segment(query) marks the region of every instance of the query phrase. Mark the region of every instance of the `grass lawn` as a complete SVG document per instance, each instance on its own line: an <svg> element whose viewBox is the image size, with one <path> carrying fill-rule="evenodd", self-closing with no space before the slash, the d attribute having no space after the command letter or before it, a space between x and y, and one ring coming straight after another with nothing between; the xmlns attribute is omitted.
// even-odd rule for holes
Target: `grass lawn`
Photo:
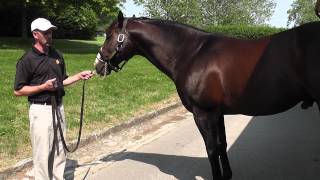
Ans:
<svg viewBox="0 0 320 180"><path fill-rule="evenodd" d="M94 77L86 83L86 92L83 135L89 134L94 131L98 131L122 122L134 115L138 112L150 110L153 104L166 100L175 95L175 87L171 81L144 58L139 56L136 56L127 63L122 71L118 73L113 73L105 79L97 76ZM15 65L18 59L24 54L25 50L31 49L32 40L23 40L16 38L0 38L0 63L1 67L0 74L0 98L1 96L0 111L0 171L24 158L31 157L31 147L29 137L28 103L26 97L15 97L13 94L13 86L15 75ZM103 42L103 38L99 38L93 41L71 40L54 40L54 46L58 49L63 52L67 68L67 74L72 75L83 70L92 70L95 57L100 46ZM66 117L68 124L68 140L75 139L77 134L81 99L82 82L66 87L66 95L64 98L64 102Z"/></svg>

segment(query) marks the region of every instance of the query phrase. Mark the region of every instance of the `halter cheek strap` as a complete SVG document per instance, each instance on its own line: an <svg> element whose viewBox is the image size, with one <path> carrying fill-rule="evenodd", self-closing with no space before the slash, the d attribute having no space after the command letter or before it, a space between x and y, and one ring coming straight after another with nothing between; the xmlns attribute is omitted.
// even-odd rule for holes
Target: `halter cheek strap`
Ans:
<svg viewBox="0 0 320 180"><path fill-rule="evenodd" d="M111 68L110 69L116 72L120 71L126 63L128 61L124 60L124 62L119 68L118 64L117 66L112 65L110 60L104 58L102 53L101 48L98 53L100 57L95 58L102 63L104 63L105 69L107 66ZM111 55L110 59L111 59L120 51L114 51Z"/></svg>
<svg viewBox="0 0 320 180"><path fill-rule="evenodd" d="M115 49L111 54L111 55L108 59L104 58L102 51L102 49L101 47L98 53L100 57L97 57L97 60L103 63L104 63L105 74L106 76L107 67L110 67L110 69L116 72L120 71L127 62L127 60L123 60L124 63L123 63L120 68L117 64L116 66L112 65L110 60L118 53L120 52L124 42L126 38L126 34L128 34L126 30L126 26L128 21L126 18L123 23L123 26L118 35L117 39L117 43L115 47Z"/></svg>

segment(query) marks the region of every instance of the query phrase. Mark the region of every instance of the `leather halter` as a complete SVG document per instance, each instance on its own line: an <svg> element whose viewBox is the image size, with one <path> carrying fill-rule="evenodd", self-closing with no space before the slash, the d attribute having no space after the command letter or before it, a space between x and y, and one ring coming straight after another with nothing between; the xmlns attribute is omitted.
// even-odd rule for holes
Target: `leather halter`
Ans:
<svg viewBox="0 0 320 180"><path fill-rule="evenodd" d="M106 72L107 68L109 68L114 71L117 72L119 72L123 67L126 64L127 60L123 60L124 62L119 68L119 65L112 65L111 60L116 55L120 53L122 49L124 41L125 41L128 33L127 32L125 28L128 20L126 18L123 23L123 26L118 35L117 39L117 43L114 49L115 49L111 54L110 58L107 58L103 55L102 50L102 46L99 51L100 58L96 58L102 63L104 63L105 74L106 76Z"/></svg>

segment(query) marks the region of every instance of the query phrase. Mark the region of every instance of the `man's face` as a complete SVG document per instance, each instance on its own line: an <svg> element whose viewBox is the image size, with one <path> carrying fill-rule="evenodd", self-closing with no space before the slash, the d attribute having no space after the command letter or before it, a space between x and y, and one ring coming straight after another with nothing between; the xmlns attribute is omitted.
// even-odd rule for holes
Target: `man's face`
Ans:
<svg viewBox="0 0 320 180"><path fill-rule="evenodd" d="M41 31L37 30L33 31L33 36L36 42L39 42L41 45L46 46L50 46L52 43L52 29L50 29L46 31Z"/></svg>

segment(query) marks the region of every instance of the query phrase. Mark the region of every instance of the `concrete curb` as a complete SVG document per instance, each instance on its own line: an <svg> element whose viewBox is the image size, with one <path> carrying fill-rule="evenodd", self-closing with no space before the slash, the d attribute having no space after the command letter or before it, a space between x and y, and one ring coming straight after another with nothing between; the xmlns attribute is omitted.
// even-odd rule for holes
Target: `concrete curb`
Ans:
<svg viewBox="0 0 320 180"><path fill-rule="evenodd" d="M86 137L82 138L81 138L80 142L79 147L80 148L89 144L105 137L111 134L113 134L125 129L138 125L159 115L160 115L177 108L181 106L182 104L180 101L178 102L171 103L157 110L152 111L145 114L144 115L132 118L127 121L123 123L107 129L101 131L97 133L94 133ZM5 179L27 168L32 166L32 158L28 158L21 161L16 164L16 165L5 170L0 172L0 180ZM76 144L76 140L75 140L68 144L68 148L73 148Z"/></svg>

